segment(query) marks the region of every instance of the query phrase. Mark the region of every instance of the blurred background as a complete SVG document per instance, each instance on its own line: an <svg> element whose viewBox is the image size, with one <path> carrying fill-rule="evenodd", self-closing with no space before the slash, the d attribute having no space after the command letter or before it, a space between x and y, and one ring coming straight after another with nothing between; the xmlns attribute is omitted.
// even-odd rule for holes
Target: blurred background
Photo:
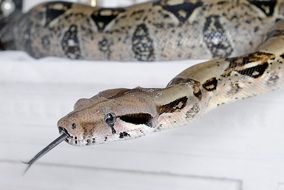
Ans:
<svg viewBox="0 0 284 190"><path fill-rule="evenodd" d="M6 16L12 13L12 12L21 10L26 11L28 10L35 5L44 1L36 0L0 0L1 14ZM139 3L147 1L148 0L69 0L69 2L73 2L82 3L93 6L113 7L126 6L133 5L131 4ZM55 0L48 0L50 1L54 1Z"/></svg>
<svg viewBox="0 0 284 190"><path fill-rule="evenodd" d="M123 6L128 6L133 4L148 1L146 0L71 0L68 2L77 2L86 4L94 6L114 7ZM26 10L30 8L32 6L38 3L40 1L38 0L25 0L25 4L24 9Z"/></svg>
<svg viewBox="0 0 284 190"><path fill-rule="evenodd" d="M37 4L41 2L44 2L44 0L0 0L0 19L4 17L6 17L12 14L16 14L19 11L23 11L25 12ZM74 2L81 3L95 7L97 6L104 7L110 7L129 6L136 3L146 2L148 0L69 0L69 2ZM45 0L45 2L48 1L56 1L54 0Z"/></svg>

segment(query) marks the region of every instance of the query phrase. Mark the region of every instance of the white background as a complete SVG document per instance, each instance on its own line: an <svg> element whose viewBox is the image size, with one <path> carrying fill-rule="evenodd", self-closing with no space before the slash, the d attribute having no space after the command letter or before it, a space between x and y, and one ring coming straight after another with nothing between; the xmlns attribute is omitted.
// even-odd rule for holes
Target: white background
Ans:
<svg viewBox="0 0 284 190"><path fill-rule="evenodd" d="M102 90L110 88L125 87L133 88L137 86L148 87L162 87L182 70L199 61L191 61L160 63L118 63L78 61L50 58L35 60L23 53L15 52L0 52L0 189L7 190L63 190L94 189L98 190L143 189L168 190L176 189L189 190L284 190L284 184L284 112L283 103L284 91L280 90L264 95L220 107L205 115L188 126L157 133L133 140L116 142L102 145L97 145L86 147L76 147L63 143L45 156L34 165L27 174L23 176L25 166L21 161L27 161L31 158L40 150L58 136L58 131L56 125L57 120L71 110L76 100L83 97L90 97Z"/></svg>

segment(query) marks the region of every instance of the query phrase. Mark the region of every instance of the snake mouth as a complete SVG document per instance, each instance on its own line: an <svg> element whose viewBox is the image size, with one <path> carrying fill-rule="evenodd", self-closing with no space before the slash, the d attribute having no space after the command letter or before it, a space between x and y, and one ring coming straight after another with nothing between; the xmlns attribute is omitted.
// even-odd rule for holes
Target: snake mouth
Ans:
<svg viewBox="0 0 284 190"><path fill-rule="evenodd" d="M60 135L65 134L67 135L67 139L66 137L65 142L69 143L67 144L76 145L87 145L84 141L86 140L79 140L78 137L71 135L66 129L59 126L58 128L59 132Z"/></svg>
<svg viewBox="0 0 284 190"><path fill-rule="evenodd" d="M64 134L68 135L67 136L65 140L65 142L69 143L67 144L72 144L69 142L73 139L75 139L75 137L70 134L66 129L59 126L58 128L59 132L60 135ZM77 137L76 138L77 140Z"/></svg>
<svg viewBox="0 0 284 190"><path fill-rule="evenodd" d="M73 136L69 134L71 133L68 133L68 131L66 129L59 126L58 128L59 132L60 135L65 134L67 135L67 138L72 138Z"/></svg>
<svg viewBox="0 0 284 190"><path fill-rule="evenodd" d="M62 134L66 134L67 135L67 139L66 137L65 142L66 142L71 145L83 146L86 145L91 145L96 143L96 138L92 138L80 139L78 137L74 136L69 133L68 132L65 128L59 127L58 126L59 132L62 136Z"/></svg>
<svg viewBox="0 0 284 190"><path fill-rule="evenodd" d="M67 139L66 137L65 142L66 142L71 145L76 145L80 146L81 145L87 145L96 143L92 141L92 143L87 143L87 140L81 139L83 140L78 139L78 137L71 135L66 129L59 126L58 129L59 129L59 133L60 135L65 134L67 135Z"/></svg>
<svg viewBox="0 0 284 190"><path fill-rule="evenodd" d="M76 138L78 137L68 137L70 138L66 138L65 140L68 144L78 146L85 146L92 145L97 143L97 139L96 138L80 139Z"/></svg>
<svg viewBox="0 0 284 190"><path fill-rule="evenodd" d="M121 132L114 134L103 136L98 136L94 137L94 136L88 138L80 139L79 138L75 136L76 137L66 134L69 136L64 140L69 144L75 146L86 146L98 144L102 144L108 142L118 140L135 138L146 135L144 134L146 133L142 130L130 130ZM62 132L62 134L65 134L65 132Z"/></svg>

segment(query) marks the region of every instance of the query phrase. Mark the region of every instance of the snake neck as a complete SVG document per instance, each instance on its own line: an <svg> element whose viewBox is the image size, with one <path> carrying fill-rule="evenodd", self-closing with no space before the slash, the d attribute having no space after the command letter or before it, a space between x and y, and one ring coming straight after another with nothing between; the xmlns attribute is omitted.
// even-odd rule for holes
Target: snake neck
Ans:
<svg viewBox="0 0 284 190"><path fill-rule="evenodd" d="M267 38L263 44L254 52L246 55L224 59L216 59L195 65L187 69L178 75L163 89L152 89L148 100L147 105L154 105L155 109L154 125L156 129L169 128L184 125L191 121L202 114L212 109L224 104L230 103L260 94L268 92L276 89L283 85L283 78L284 70L283 66L284 58L284 38L283 34L284 28L284 22L280 22L267 34Z"/></svg>
<svg viewBox="0 0 284 190"><path fill-rule="evenodd" d="M172 128L182 126L188 123L199 116L203 111L206 107L206 101L201 101L200 92L195 81L192 81L187 83L181 83L173 85L169 85L163 89L158 89L154 91L152 96L153 98L153 102L156 108L156 117L154 117L154 123L155 129L159 130L168 128Z"/></svg>

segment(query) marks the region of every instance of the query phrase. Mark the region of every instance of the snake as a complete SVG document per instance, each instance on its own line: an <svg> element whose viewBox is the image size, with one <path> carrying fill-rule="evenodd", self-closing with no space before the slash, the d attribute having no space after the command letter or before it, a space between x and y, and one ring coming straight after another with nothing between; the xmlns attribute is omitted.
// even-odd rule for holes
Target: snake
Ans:
<svg viewBox="0 0 284 190"><path fill-rule="evenodd" d="M95 8L80 4L61 2L44 3L37 6L18 18L13 20L1 30L4 31L10 28L12 32L3 32L0 38L2 43L19 50L24 50L34 57L56 56L74 59L135 61L157 61L196 58L209 58L209 60L192 66L183 71L171 80L165 88L146 88L138 87L133 89L121 88L105 90L90 98L79 99L71 112L59 120L57 124L60 136L52 142L27 162L28 166L26 170L37 160L53 148L64 141L72 145L83 146L136 138L166 129L171 129L182 126L188 126L193 121L211 110L223 105L278 89L283 85L284 71L283 63L284 59L284 2L278 1L234 0L230 1L218 0L163 0L144 3L124 8Z"/></svg>
<svg viewBox="0 0 284 190"><path fill-rule="evenodd" d="M157 0L122 8L102 8L67 2L51 2L39 4L26 13L8 18L7 24L0 29L0 47L7 50L22 50L36 58L51 56L63 57L73 59L123 61L158 61L179 60L200 58L204 59L233 57L253 52L264 40L267 34L277 21L282 20L284 16L284 2L280 0L182 0Z"/></svg>

